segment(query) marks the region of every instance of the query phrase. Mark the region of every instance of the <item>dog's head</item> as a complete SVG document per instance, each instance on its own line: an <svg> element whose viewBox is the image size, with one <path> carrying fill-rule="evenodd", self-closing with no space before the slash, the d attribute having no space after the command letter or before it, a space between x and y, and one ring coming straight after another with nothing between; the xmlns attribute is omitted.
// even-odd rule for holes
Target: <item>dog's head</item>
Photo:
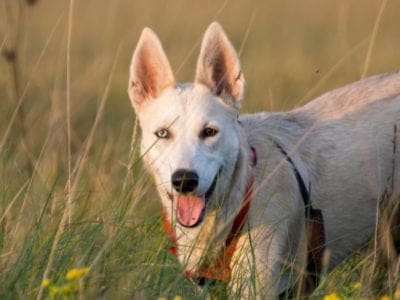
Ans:
<svg viewBox="0 0 400 300"><path fill-rule="evenodd" d="M236 52L218 23L212 23L206 31L202 43L194 83L186 84L176 84L170 64L159 40L155 33L148 28L144 29L132 58L128 91L142 130L141 150L147 167L155 178L164 206L171 207L178 222L185 227L194 227L201 223L208 203L212 197L223 194L233 172L239 149L239 142L237 134L237 116L244 90L244 80Z"/></svg>

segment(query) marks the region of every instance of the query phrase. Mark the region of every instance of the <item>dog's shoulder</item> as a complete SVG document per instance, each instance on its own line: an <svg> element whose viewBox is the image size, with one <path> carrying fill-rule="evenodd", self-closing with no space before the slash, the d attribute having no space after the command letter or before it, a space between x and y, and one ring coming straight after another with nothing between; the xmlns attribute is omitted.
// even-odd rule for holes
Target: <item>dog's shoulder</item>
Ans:
<svg viewBox="0 0 400 300"><path fill-rule="evenodd" d="M303 136L312 121L307 114L294 114L291 112L259 112L261 113L243 115L239 119L249 142L257 144L269 144L273 146L277 143L288 149L294 145L291 145Z"/></svg>

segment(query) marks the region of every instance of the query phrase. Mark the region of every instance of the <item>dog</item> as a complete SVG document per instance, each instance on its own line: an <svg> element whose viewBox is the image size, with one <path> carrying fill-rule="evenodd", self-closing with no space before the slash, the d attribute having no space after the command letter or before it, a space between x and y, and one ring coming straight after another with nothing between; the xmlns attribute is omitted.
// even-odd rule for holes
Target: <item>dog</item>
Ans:
<svg viewBox="0 0 400 300"><path fill-rule="evenodd" d="M154 179L162 202L164 229L170 240L171 252L176 256L188 278L201 284L213 280L226 281L233 296L246 298L275 298L290 287L303 281L303 286L315 286L321 268L330 270L363 245L373 235L382 195L399 193L400 179L400 136L400 72L374 76L326 93L302 107L288 112L265 112L238 116L244 94L245 82L237 53L220 25L214 21L207 29L202 41L194 82L179 84L175 82L172 69L158 37L150 28L144 28L131 60L128 93L142 131L141 151L145 166Z"/></svg>

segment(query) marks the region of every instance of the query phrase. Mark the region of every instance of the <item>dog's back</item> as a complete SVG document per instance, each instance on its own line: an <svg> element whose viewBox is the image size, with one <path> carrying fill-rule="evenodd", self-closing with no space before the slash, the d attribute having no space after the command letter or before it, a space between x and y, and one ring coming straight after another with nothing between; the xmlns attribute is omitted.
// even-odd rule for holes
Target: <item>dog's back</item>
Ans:
<svg viewBox="0 0 400 300"><path fill-rule="evenodd" d="M368 104L379 101L386 98L392 98L396 95L400 94L400 72L395 72L393 73L383 74L370 77L347 85L324 94L309 103L300 109L299 110L303 112L306 111L313 114L313 118L319 120L339 118L344 114L348 114L355 110L359 109Z"/></svg>

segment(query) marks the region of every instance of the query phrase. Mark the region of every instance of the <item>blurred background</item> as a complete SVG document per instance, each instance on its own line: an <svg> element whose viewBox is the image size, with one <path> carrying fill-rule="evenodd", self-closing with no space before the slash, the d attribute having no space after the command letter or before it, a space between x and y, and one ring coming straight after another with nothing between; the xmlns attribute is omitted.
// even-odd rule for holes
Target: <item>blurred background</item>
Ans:
<svg viewBox="0 0 400 300"><path fill-rule="evenodd" d="M121 224L129 229L123 237L131 243L109 252L107 267L113 270L114 285L133 290L134 273L140 278L143 266L135 256L125 262L127 252L140 251L131 244L150 242L151 230L158 232L150 221L158 220L158 214L149 219L150 229L146 231L138 219L138 211L145 210L147 215L157 204L157 196L149 190L152 186L140 167L137 132L134 126L134 113L126 92L130 59L142 29L146 26L153 28L162 41L178 81L192 81L202 35L212 21L220 21L239 53L247 85L247 90L243 108L244 112L288 110L303 104L324 92L370 75L400 70L400 1L354 0L278 0L204 0L200 1L172 0L146 1L108 0L0 0L0 237L2 280L1 295L36 295L43 277L63 278L61 274L75 265L98 264L92 257L102 257L102 243L119 236ZM151 243L145 250L150 252L158 247ZM126 272L130 272L133 281L128 283ZM92 279L100 285L105 283L99 279ZM76 226L64 229L66 223ZM65 222L66 207L70 211ZM82 249L78 256L75 249ZM157 290L162 294L161 284Z"/></svg>
<svg viewBox="0 0 400 300"><path fill-rule="evenodd" d="M323 92L358 79L362 76L396 70L400 67L399 47L400 43L400 5L398 1L357 0L325 1L308 0L302 1L285 0L281 1L197 1L175 0L170 1L87 0L75 1L72 14L70 53L70 92L72 121L79 127L72 126L75 135L85 135L85 122L91 122L96 110L96 103L104 91L114 59L116 64L105 111L105 126L118 133L133 116L126 91L130 58L141 31L146 25L158 33L168 55L178 81L191 81L194 76L194 69L203 32L212 21L216 20L221 23L239 52L245 77L247 81L247 90L244 111L290 109L313 98ZM12 51L16 54L17 84L21 93L28 81L29 86L24 95L23 108L26 113L26 131L38 131L47 128L50 115L63 114L66 89L66 60L69 12L69 1L33 0L0 0L0 46L4 57L0 61L0 96L1 102L0 129L4 130L15 107L12 69L3 54ZM385 6L380 19L376 22L383 2Z"/></svg>

